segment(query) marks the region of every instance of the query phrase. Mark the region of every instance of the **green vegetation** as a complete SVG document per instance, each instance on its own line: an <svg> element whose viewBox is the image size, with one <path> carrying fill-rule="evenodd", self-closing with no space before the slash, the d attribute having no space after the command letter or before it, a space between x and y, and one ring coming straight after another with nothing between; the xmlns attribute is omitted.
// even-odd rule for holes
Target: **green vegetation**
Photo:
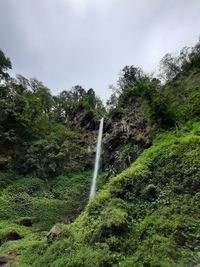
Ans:
<svg viewBox="0 0 200 267"><path fill-rule="evenodd" d="M154 143L152 147L145 151L135 162L131 167L111 180L87 207L80 217L73 224L64 227L62 234L51 245L44 238L38 247L34 246L25 252L18 265L32 263L32 266L146 266L193 266L200 262L199 253L200 230L199 223L199 192L200 183L198 174L200 169L199 147L200 143L200 125L196 124L191 128L182 132L161 134Z"/></svg>
<svg viewBox="0 0 200 267"><path fill-rule="evenodd" d="M88 172L69 174L66 176L61 176L55 177L52 181L46 182L41 179L34 177L17 177L10 179L9 183L2 188L0 192L0 220L10 220L18 223L23 218L30 218L31 222L40 229L48 230L52 225L59 221L64 221L69 215L72 220L84 207L88 201L89 188L92 174L89 170ZM3 176L5 180L12 175L7 173ZM103 178L99 182L99 186L101 186Z"/></svg>
<svg viewBox="0 0 200 267"><path fill-rule="evenodd" d="M161 72L162 80L147 75L141 69L134 66L127 66L122 70L117 85L105 108L93 89L86 90L79 86L75 86L69 91L63 91L57 96L53 96L48 88L35 79L27 79L19 74L16 78L11 78L8 72L12 65L9 59L0 50L0 227L0 256L4 256L13 267L44 267L107 267L111 266L160 267L197 267L200 263L200 218L199 214L200 204L200 121L200 46L199 41L194 48L184 48L178 56L166 55L161 61ZM102 172L98 178L98 191L94 199L88 203L89 190L95 153L96 137L99 121L103 115L105 119L102 162Z"/></svg>

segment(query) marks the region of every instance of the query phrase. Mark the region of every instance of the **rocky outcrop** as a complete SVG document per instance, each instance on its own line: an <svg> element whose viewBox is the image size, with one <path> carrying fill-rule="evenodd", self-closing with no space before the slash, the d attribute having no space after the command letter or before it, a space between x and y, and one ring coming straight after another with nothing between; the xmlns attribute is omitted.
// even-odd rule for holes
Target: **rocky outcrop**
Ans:
<svg viewBox="0 0 200 267"><path fill-rule="evenodd" d="M3 154L0 154L0 170L5 168L9 161L9 157Z"/></svg>
<svg viewBox="0 0 200 267"><path fill-rule="evenodd" d="M16 262L15 261L17 262L19 259L19 255L13 256L15 255L8 255L4 256L0 256L0 267L9 267L10 265L9 261L10 262L14 262L12 261Z"/></svg>
<svg viewBox="0 0 200 267"><path fill-rule="evenodd" d="M6 257L0 257L0 267L4 267L9 266L8 263L8 259L7 261Z"/></svg>
<svg viewBox="0 0 200 267"><path fill-rule="evenodd" d="M10 231L6 233L0 240L0 245L8 241L10 241L22 239L22 237L18 232L14 231Z"/></svg>
<svg viewBox="0 0 200 267"><path fill-rule="evenodd" d="M103 149L104 165L105 169L113 169L114 174L128 167L132 161L136 159L143 150L151 145L151 135L148 129L148 122L145 116L144 112L139 103L135 103L134 107L130 110L128 109L123 113L119 115L114 113L109 116L105 123L104 129L105 129L103 144Z"/></svg>
<svg viewBox="0 0 200 267"><path fill-rule="evenodd" d="M53 240L61 233L62 228L62 224L58 223L56 223L50 230L47 234L47 237L48 241L52 241Z"/></svg>
<svg viewBox="0 0 200 267"><path fill-rule="evenodd" d="M33 223L37 220L34 218L24 217L26 218L22 218L19 222L19 224L27 227L32 227Z"/></svg>

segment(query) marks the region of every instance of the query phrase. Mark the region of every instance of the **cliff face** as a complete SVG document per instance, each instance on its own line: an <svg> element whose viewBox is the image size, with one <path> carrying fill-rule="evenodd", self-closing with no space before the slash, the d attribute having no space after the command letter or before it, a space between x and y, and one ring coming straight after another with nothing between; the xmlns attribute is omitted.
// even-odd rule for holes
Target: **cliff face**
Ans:
<svg viewBox="0 0 200 267"><path fill-rule="evenodd" d="M121 171L130 166L131 163L140 155L143 150L151 145L152 139L152 135L148 119L143 108L143 104L141 101L137 101L137 102L129 104L126 109L124 109L122 113L110 112L107 119L105 123L105 131L103 143L103 156L105 167L108 171L109 175L113 175Z"/></svg>

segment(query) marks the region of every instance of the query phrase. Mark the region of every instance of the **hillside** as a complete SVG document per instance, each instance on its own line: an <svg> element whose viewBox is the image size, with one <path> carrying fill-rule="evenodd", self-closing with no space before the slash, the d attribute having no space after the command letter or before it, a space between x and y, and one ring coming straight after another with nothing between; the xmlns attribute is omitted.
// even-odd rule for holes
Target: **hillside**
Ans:
<svg viewBox="0 0 200 267"><path fill-rule="evenodd" d="M72 225L64 226L62 232L52 241L45 238L35 243L33 247L27 250L21 259L19 266L31 264L31 266L139 266L196 266L199 261L199 239L200 235L199 212L199 180L200 160L199 156L200 140L200 125L196 124L190 129L178 134L168 133L159 136L151 148L147 149L134 163L131 167L111 180L87 207L78 219Z"/></svg>
<svg viewBox="0 0 200 267"><path fill-rule="evenodd" d="M177 59L167 55L161 61L162 80L147 75L141 69L134 66L126 66L121 72L118 83L105 108L93 89L86 90L80 86L75 86L69 91L63 91L57 96L53 96L48 88L36 79L27 79L19 74L16 78L11 78L8 71L12 65L1 50L0 57L0 76L1 80L0 105L0 265L9 262L10 266L55 267L131 266L142 267L197 267L200 262L200 217L199 213L200 203L200 120L200 43L186 52L184 48ZM89 189L92 175L99 119L105 117L101 167L101 171L98 177L97 194L88 204Z"/></svg>

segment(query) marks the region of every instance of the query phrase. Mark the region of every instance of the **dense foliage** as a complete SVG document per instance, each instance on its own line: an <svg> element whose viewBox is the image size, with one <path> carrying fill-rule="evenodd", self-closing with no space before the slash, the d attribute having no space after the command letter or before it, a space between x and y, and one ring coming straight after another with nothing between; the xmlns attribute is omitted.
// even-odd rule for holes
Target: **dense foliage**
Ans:
<svg viewBox="0 0 200 267"><path fill-rule="evenodd" d="M160 80L144 73L141 69L134 66L125 66L121 73L116 87L105 108L93 89L86 90L80 86L75 86L71 90L62 92L57 96L53 96L48 88L36 79L27 79L19 74L16 78L10 77L8 71L12 66L11 61L0 50L0 227L0 254L11 262L11 266L92 267L96 266L177 267L197 267L200 262L199 246L200 242L199 190L200 158L200 46L199 41L194 48L184 48L177 57L168 53L161 61ZM98 194L87 206L96 142L96 132L101 116L105 116L102 162L103 173L98 178Z"/></svg>
<svg viewBox="0 0 200 267"><path fill-rule="evenodd" d="M79 86L75 86L71 91L64 91L58 96L52 96L49 90L40 82L35 79L28 80L20 75L15 79L11 78L3 80L0 86L0 147L1 151L0 160L1 166L9 169L16 170L21 174L33 174L45 179L54 176L59 175L70 169L82 170L91 166L90 154L87 151L87 141L83 138L85 134L94 135L91 131L87 133L87 129L95 130L98 120L105 112L103 105L92 89L86 90ZM2 59L2 71L7 67Z"/></svg>
<svg viewBox="0 0 200 267"><path fill-rule="evenodd" d="M200 164L199 152L200 142L200 125L196 124L182 132L161 134L154 143L152 147L145 151L131 167L114 178L96 197L87 207L85 211L73 224L64 227L62 232L53 243L49 243L45 238L37 242L24 254L19 264L32 264L32 266L136 266L195 266L199 261L199 238L200 234L199 201L199 193L200 185L199 176Z"/></svg>

